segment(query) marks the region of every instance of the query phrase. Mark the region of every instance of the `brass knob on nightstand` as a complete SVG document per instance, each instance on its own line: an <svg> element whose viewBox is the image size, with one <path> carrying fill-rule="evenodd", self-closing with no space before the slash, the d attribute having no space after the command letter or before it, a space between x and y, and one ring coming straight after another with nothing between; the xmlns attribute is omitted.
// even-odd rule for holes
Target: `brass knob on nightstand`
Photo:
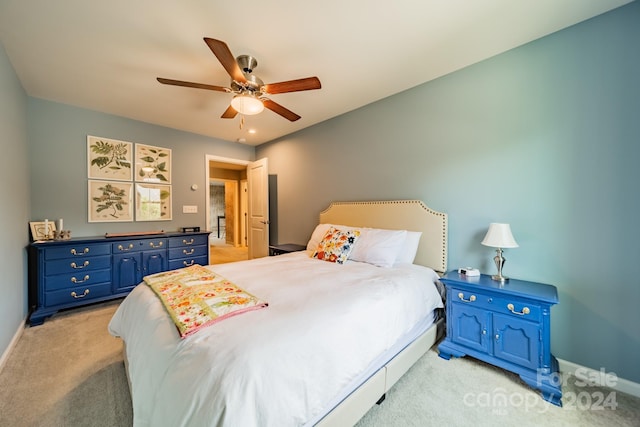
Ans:
<svg viewBox="0 0 640 427"><path fill-rule="evenodd" d="M472 302L476 300L476 296L475 295L471 295L468 300L464 299L464 295L461 291L458 295L459 299L465 302Z"/></svg>
<svg viewBox="0 0 640 427"><path fill-rule="evenodd" d="M508 309L514 314L521 315L525 315L530 313L530 309L528 307L524 307L521 312L518 312L514 311L514 305L510 303L507 306Z"/></svg>

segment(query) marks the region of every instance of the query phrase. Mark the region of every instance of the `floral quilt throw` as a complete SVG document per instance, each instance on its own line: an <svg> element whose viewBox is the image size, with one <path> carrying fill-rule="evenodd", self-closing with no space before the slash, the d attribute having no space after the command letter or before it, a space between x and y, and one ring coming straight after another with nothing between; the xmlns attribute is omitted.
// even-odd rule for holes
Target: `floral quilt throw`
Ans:
<svg viewBox="0 0 640 427"><path fill-rule="evenodd" d="M200 265L192 266L145 276L144 281L158 296L174 322L182 339L203 328L229 317L268 306L268 304L232 283L227 279Z"/></svg>

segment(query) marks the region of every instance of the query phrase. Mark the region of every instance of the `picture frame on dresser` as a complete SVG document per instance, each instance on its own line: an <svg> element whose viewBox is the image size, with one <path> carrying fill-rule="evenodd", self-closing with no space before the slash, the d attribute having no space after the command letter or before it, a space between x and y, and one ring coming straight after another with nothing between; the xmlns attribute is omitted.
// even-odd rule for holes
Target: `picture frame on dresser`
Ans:
<svg viewBox="0 0 640 427"><path fill-rule="evenodd" d="M56 230L56 225L54 221L34 221L30 223L31 241L47 240L52 238Z"/></svg>

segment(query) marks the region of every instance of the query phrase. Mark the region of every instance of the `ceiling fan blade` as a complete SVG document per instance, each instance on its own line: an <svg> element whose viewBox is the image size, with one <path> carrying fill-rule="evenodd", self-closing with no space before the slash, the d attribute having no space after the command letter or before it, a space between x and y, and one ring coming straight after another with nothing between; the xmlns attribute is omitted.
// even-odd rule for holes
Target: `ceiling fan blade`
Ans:
<svg viewBox="0 0 640 427"><path fill-rule="evenodd" d="M229 106L222 115L221 118L229 119L233 119L237 114L237 112L230 104Z"/></svg>
<svg viewBox="0 0 640 427"><path fill-rule="evenodd" d="M320 80L316 77L310 77L306 78L288 81L276 83L266 84L263 88L264 92L271 94L275 94L299 91L312 90L321 88Z"/></svg>
<svg viewBox="0 0 640 427"><path fill-rule="evenodd" d="M265 107L270 110L293 122L301 118L300 116L277 103L269 99L261 98Z"/></svg>
<svg viewBox="0 0 640 427"><path fill-rule="evenodd" d="M226 92L232 92L229 88L219 86L197 83L177 80L162 78L158 77L157 79L159 83L170 85L202 89L217 91Z"/></svg>
<svg viewBox="0 0 640 427"><path fill-rule="evenodd" d="M230 76L236 81L242 83L246 83L246 79L243 72L238 65L235 58L226 43L222 41L205 37L204 40Z"/></svg>

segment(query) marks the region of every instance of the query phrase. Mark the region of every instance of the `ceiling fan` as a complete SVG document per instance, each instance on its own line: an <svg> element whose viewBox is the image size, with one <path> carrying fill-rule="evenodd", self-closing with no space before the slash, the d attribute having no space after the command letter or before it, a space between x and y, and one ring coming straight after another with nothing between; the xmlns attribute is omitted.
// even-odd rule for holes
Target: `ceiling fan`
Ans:
<svg viewBox="0 0 640 427"><path fill-rule="evenodd" d="M251 73L257 66L257 61L254 57L247 55L241 55L235 58L226 43L222 41L206 37L203 39L231 77L230 87L226 87L183 81L157 77L158 82L165 84L224 92L235 94L230 105L220 118L232 119L239 113L246 115L258 114L266 108L293 122L302 117L265 96L284 93L317 89L321 88L320 80L316 77L311 77L275 83L266 84L259 78Z"/></svg>

